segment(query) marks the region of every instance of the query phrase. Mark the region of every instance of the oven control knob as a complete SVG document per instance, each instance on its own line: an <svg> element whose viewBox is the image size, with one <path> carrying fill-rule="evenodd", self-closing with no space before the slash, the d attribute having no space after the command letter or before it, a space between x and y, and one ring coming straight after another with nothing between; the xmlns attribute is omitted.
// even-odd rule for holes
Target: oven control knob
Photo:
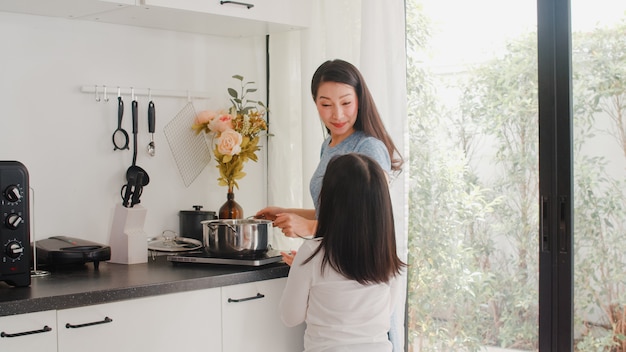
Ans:
<svg viewBox="0 0 626 352"><path fill-rule="evenodd" d="M24 248L21 243L16 240L11 240L6 246L5 251L8 256L13 259L16 259L20 257L24 252Z"/></svg>
<svg viewBox="0 0 626 352"><path fill-rule="evenodd" d="M13 185L9 185L5 190L4 194L7 199L11 202L15 202L19 201L22 197L22 196L18 187L19 186Z"/></svg>
<svg viewBox="0 0 626 352"><path fill-rule="evenodd" d="M6 219L6 226L11 229L15 230L16 229L22 224L24 219L19 215L14 213L9 215Z"/></svg>

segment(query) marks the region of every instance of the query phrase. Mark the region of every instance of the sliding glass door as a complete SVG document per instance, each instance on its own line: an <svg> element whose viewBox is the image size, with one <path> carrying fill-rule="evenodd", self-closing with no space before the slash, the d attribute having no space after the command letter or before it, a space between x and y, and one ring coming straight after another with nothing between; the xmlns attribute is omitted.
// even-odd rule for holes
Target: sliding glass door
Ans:
<svg viewBox="0 0 626 352"><path fill-rule="evenodd" d="M573 111L573 137L574 241L574 338L576 351L626 351L626 112L626 0L571 0Z"/></svg>
<svg viewBox="0 0 626 352"><path fill-rule="evenodd" d="M621 0L509 0L406 0L410 143L409 280L407 305L408 351L626 351L626 2Z"/></svg>
<svg viewBox="0 0 626 352"><path fill-rule="evenodd" d="M537 19L536 3L523 0L500 1L496 0L465 1L460 0L407 0L407 35L411 169L410 173L408 321L408 351L534 351L538 349L539 293L539 260L538 245L539 211Z"/></svg>

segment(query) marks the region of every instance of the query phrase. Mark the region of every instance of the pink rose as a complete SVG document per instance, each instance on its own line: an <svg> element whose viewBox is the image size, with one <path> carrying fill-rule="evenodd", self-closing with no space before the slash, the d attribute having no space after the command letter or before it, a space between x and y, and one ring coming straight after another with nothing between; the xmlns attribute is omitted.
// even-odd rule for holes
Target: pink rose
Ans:
<svg viewBox="0 0 626 352"><path fill-rule="evenodd" d="M243 138L241 134L232 129L228 129L223 131L217 141L217 145L219 153L226 155L231 155L231 156L239 154L241 151L241 145Z"/></svg>
<svg viewBox="0 0 626 352"><path fill-rule="evenodd" d="M209 126L210 130L217 133L221 133L229 129L233 129L233 125L232 120L233 120L233 116L229 114L224 112L219 112L216 117L210 121Z"/></svg>
<svg viewBox="0 0 626 352"><path fill-rule="evenodd" d="M195 118L194 124L199 125L206 124L212 121L217 115L216 111L205 110L198 113Z"/></svg>

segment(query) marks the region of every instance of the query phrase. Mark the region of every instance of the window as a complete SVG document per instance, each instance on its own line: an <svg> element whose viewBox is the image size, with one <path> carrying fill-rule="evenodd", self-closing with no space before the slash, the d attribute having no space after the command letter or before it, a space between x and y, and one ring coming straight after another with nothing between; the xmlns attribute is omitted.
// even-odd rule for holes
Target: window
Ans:
<svg viewBox="0 0 626 352"><path fill-rule="evenodd" d="M609 351L612 343L616 349L625 333L620 315L624 313L626 277L624 273L626 246L619 240L625 236L626 202L626 162L626 69L625 2L617 1L572 0L572 87L573 144L566 137L553 142L573 149L573 166L558 178L548 167L539 172L541 149L552 142L539 141L539 121L555 122L539 114L541 71L538 67L538 14L555 1L516 1L407 0L407 75L409 100L410 154L409 248L408 325L409 351L478 351L503 349L530 351L540 350L540 293L540 271L546 286L559 285L558 269L541 263L540 256L559 252L556 237L552 248L540 247L540 206L546 206L538 189L541 180L573 177L573 196L564 198L574 211L575 329L566 336L579 351ZM546 299L557 299L561 292L542 288L543 292L554 294ZM558 198L550 204L558 210ZM568 300L562 299L567 311Z"/></svg>

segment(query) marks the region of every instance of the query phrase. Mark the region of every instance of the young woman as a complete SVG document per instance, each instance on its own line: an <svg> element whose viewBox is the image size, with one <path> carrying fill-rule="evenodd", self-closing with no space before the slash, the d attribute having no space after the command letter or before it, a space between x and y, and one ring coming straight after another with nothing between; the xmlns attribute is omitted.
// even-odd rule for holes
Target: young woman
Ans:
<svg viewBox="0 0 626 352"><path fill-rule="evenodd" d="M322 144L320 162L310 182L310 192L316 208L322 182L328 161L334 156L354 152L370 156L389 174L400 171L403 160L385 128L370 92L359 70L351 64L342 60L334 60L323 63L314 73L311 84L311 93L321 119L330 135ZM256 213L256 217L269 219L274 221L273 225L281 229L287 237L306 237L315 233L317 224L316 209L287 209L273 206L264 208ZM284 262L291 264L295 252L283 253Z"/></svg>
<svg viewBox="0 0 626 352"><path fill-rule="evenodd" d="M396 254L394 221L386 174L376 161L362 154L348 153L334 158L328 163L318 202L318 220L315 237L304 242L295 256L280 304L281 317L286 326L294 326L303 322L307 324L304 339L305 351L392 351L392 345L388 338L390 319L399 291L396 278L404 265Z"/></svg>

